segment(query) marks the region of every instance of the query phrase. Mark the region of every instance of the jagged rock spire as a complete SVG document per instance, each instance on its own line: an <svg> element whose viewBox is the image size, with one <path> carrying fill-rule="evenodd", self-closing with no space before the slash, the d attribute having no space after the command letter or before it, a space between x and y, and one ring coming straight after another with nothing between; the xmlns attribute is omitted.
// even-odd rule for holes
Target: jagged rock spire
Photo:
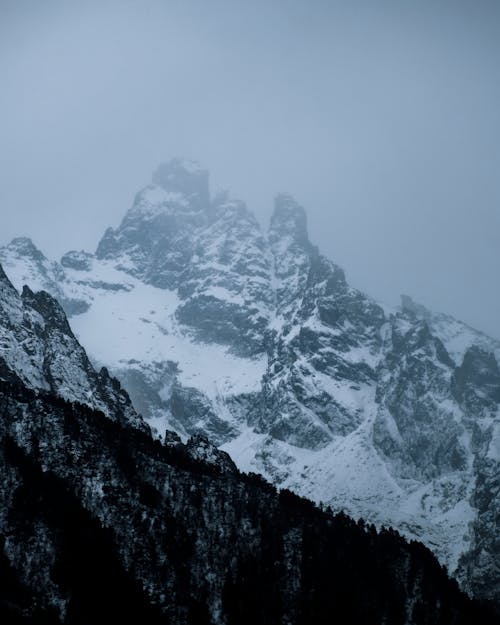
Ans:
<svg viewBox="0 0 500 625"><path fill-rule="evenodd" d="M174 158L169 161L161 164L152 175L152 182L166 191L173 193L179 193L185 196L190 205L200 208L207 208L210 202L209 189L209 172L201 167L196 161Z"/></svg>
<svg viewBox="0 0 500 625"><path fill-rule="evenodd" d="M290 237L295 243L304 244L308 244L307 221L306 211L290 194L282 193L275 197L274 210L271 218L270 227L270 240L272 244L277 238L286 237Z"/></svg>

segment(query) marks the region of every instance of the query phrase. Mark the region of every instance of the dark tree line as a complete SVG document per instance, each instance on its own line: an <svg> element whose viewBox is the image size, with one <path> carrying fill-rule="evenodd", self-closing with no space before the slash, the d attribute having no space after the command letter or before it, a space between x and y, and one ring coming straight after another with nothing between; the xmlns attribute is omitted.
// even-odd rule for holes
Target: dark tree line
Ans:
<svg viewBox="0 0 500 625"><path fill-rule="evenodd" d="M67 599L66 625L94 625L125 622L156 625L215 625L214 600L202 578L217 577L215 587L220 588L218 622L228 625L432 625L492 625L500 621L494 610L466 597L427 548L416 542L406 542L395 530L376 531L375 527L320 508L285 489L279 492L259 475L228 472L194 458L185 445L163 445L142 432L124 426L87 407L27 389L17 379L0 380L0 454L7 466L13 467L20 479L8 511L8 531L27 539L40 519L48 527L57 558L51 570L51 579ZM83 504L74 480L43 468L35 432L43 426L42 414L59 424L63 440L59 448L61 462L67 462L67 443L77 446L84 458L82 467L94 470L98 451L111 462L120 476L120 494L115 497L109 484L104 504L130 517L119 520L130 529L126 537L144 557L141 576L134 572L136 563L122 561L122 537L112 525L106 526ZM56 610L44 607L45 587L31 589L3 546L8 537L0 536L0 623L54 625L62 623ZM29 453L8 432L7 421L18 404L33 414L33 446ZM166 581L166 597L160 601L148 593L146 574L156 575L158 568ZM168 477L172 494L167 499L151 472ZM152 545L144 535L144 523L159 527ZM200 561L200 537L212 542ZM224 514L207 519L207 510L225 510ZM153 564L160 553L168 564Z"/></svg>

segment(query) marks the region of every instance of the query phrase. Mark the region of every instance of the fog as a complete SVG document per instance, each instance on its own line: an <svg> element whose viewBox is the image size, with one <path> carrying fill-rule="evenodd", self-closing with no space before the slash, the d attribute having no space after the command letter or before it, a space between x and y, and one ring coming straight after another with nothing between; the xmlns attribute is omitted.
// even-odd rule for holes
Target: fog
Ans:
<svg viewBox="0 0 500 625"><path fill-rule="evenodd" d="M380 300L395 305L403 292L429 307L450 313L500 338L500 3L410 0L372 2L296 1L106 1L0 0L0 245L19 235L29 235L47 256L56 258L69 249L94 249L106 226L117 225L139 188L147 183L155 166L176 155L198 160L211 171L212 189L228 188L233 196L244 199L266 228L275 193L288 190L307 208L311 240L346 270L351 283Z"/></svg>

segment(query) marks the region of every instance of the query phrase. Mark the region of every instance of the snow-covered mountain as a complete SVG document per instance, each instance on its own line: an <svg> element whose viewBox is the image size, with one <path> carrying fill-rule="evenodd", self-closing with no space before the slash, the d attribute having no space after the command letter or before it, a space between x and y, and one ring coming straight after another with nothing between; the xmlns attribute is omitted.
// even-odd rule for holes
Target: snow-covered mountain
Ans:
<svg viewBox="0 0 500 625"><path fill-rule="evenodd" d="M308 625L341 621L346 625L476 625L498 625L500 616L493 609L463 594L423 544L407 541L391 529L378 532L374 527L319 508L289 491L277 489L255 474L240 474L230 457L199 434L184 445L173 431L166 434L164 443L154 439L121 392L129 417L122 419L111 396L106 415L88 403L72 403L61 396L64 386L45 388L25 377L26 364L3 361L0 376L0 621L8 625L99 625L130 622L151 625ZM1 332L30 338L31 322L50 325L54 310L61 322L65 316L56 302L36 316L1 275L3 301L9 301L0 322ZM77 373L80 365L62 347L69 372ZM16 298L25 314L15 316Z"/></svg>
<svg viewBox="0 0 500 625"><path fill-rule="evenodd" d="M305 210L288 195L277 196L268 233L263 233L256 219L243 203L221 196L210 199L208 173L194 163L176 159L158 168L150 185L140 192L118 228L107 230L94 253L70 251L58 262L48 260L28 239L16 239L0 250L0 262L16 288L31 287L23 296L27 306L45 297L31 293L41 288L55 296L70 317L70 325L95 365L107 367L123 383L135 406L160 437L168 427L185 437L201 431L227 451L242 470L261 473L274 483L380 525L389 524L428 545L467 588L484 597L500 598L500 371L500 343L446 315L431 313L405 296L400 309L390 313L347 283L343 270L324 257L308 240ZM37 373L31 384L50 384L46 373ZM74 400L90 390L74 389ZM14 347L26 350L23 336ZM29 348L24 370L29 372Z"/></svg>
<svg viewBox="0 0 500 625"><path fill-rule="evenodd" d="M127 393L122 390L117 380L112 378L105 368L95 371L84 350L73 335L64 312L56 300L44 291L34 293L25 285L20 296L0 266L0 376L2 380L21 383L29 390L50 392L64 400L85 405L104 414L111 419L145 431L149 429L133 408Z"/></svg>

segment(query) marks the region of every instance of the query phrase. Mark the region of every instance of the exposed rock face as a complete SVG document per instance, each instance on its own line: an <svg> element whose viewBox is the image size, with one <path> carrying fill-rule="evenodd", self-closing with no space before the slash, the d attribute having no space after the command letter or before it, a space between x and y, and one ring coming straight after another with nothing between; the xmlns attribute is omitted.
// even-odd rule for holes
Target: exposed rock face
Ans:
<svg viewBox="0 0 500 625"><path fill-rule="evenodd" d="M374 443L391 461L401 478L427 480L465 469L467 465L467 453L462 440L464 433L463 425L454 418L456 407L449 401L453 364L440 340L432 336L426 323L422 322L407 327L405 319L395 319L392 325L386 358L380 367L381 381L377 390L377 399L382 407L378 412L374 427Z"/></svg>
<svg viewBox="0 0 500 625"><path fill-rule="evenodd" d="M59 264L51 263L29 244L13 243L0 251L6 270L20 291L24 283L50 291L71 316L71 325L95 364L107 366L121 381L152 428L162 437L168 427L185 439L202 432L232 455L239 468L261 473L276 483L376 523L393 525L408 536L424 541L468 588L499 600L497 489L500 453L499 343L447 315L433 313L405 296L400 309L389 312L349 285L342 269L320 254L308 239L306 213L290 195L277 196L267 236L244 204L226 197L209 199L207 171L177 159L158 168L151 185L140 192L118 228L107 230L95 254L69 252Z"/></svg>
<svg viewBox="0 0 500 625"><path fill-rule="evenodd" d="M357 428L363 419L363 401L359 399L359 406L352 406L374 381L375 375L372 364L380 345L380 328L384 321L383 311L362 294L349 287L342 270L322 256L308 241L304 209L288 196L277 196L269 234L270 247L274 261L274 276L276 292L276 306L268 368L263 383L263 402L259 422L261 429L269 430L273 437L301 447L314 449L328 444L337 435L345 435Z"/></svg>
<svg viewBox="0 0 500 625"><path fill-rule="evenodd" d="M412 625L498 623L496 615L463 595L423 545L407 543L392 530L379 533L342 515L324 512L288 491L279 492L259 476L241 475L231 458L199 433L183 444L175 432L167 431L163 444L153 438L118 383L103 370L97 375L72 334L62 308L49 294L24 288L21 298L0 268L0 328L2 355L0 381L0 612L2 622L20 625L69 625L133 621L159 625L253 625L257 623L301 625L337 620L358 625L396 625L403 621Z"/></svg>
<svg viewBox="0 0 500 625"><path fill-rule="evenodd" d="M128 211L118 229L108 229L98 246L96 254L97 259L113 259L118 268L155 286L162 288L173 288L177 286L181 274L186 268L194 252L195 238L192 233L206 222L205 210L208 204L208 173L199 169L185 170L178 159L161 166L153 176L153 184L147 187L136 196L133 207Z"/></svg>
<svg viewBox="0 0 500 625"><path fill-rule="evenodd" d="M73 250L66 253L61 259L61 265L66 268L83 271L89 271L91 268L93 255L83 251L78 252Z"/></svg>
<svg viewBox="0 0 500 625"><path fill-rule="evenodd" d="M500 551L499 530L500 508L500 428L498 407L500 402L500 375L497 361L491 353L475 346L468 349L464 357L462 365L456 369L453 384L453 390L463 408L474 454L473 465L475 477L475 487L472 497L472 505L478 510L473 525L471 550L461 557L462 577L471 579L471 586L479 595L495 598L500 596Z"/></svg>
<svg viewBox="0 0 500 625"><path fill-rule="evenodd" d="M249 356L264 352L264 337L272 311L273 297L270 281L270 260L264 237L255 218L242 202L223 199L207 209L207 223L197 234L194 246L194 253L189 266L179 279L178 292L182 301L175 314L179 322L192 330L197 339L229 346L237 354Z"/></svg>
<svg viewBox="0 0 500 625"><path fill-rule="evenodd" d="M29 389L48 391L66 400L87 405L115 420L132 424L147 432L149 428L135 412L126 393L122 390L117 380L111 378L104 367L98 374L93 368L85 352L73 335L63 310L54 298L42 290L35 294L25 285L21 298L0 267L0 333L1 349L0 354L1 378L8 381L18 381Z"/></svg>

